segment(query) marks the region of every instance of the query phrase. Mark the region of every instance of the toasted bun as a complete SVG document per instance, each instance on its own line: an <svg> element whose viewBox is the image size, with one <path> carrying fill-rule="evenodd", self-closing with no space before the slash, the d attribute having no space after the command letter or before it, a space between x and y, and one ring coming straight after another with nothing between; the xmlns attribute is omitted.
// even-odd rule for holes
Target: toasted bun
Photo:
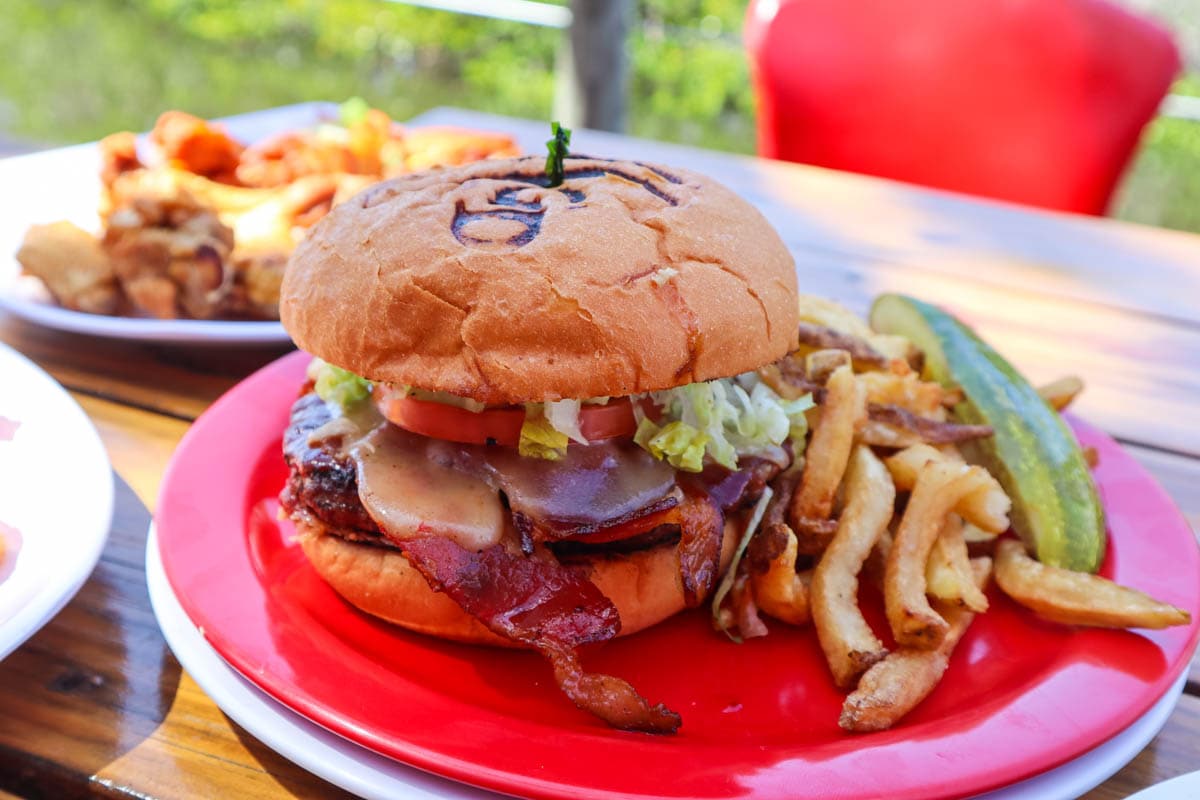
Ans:
<svg viewBox="0 0 1200 800"><path fill-rule="evenodd" d="M433 591L422 576L398 550L348 541L330 533L317 524L296 522L303 550L319 574L346 600L363 611L414 631L460 642L513 647L517 645L496 635L464 612L445 594ZM607 554L586 559L590 580L614 603L622 620L620 635L629 635L660 622L685 608L677 549L671 544L625 554ZM730 520L727 524L721 561L722 571L729 564L741 527Z"/></svg>
<svg viewBox="0 0 1200 800"><path fill-rule="evenodd" d="M380 183L338 206L315 226L291 257L281 289L281 320L299 347L372 380L447 392L491 404L632 394L737 374L776 360L794 348L798 321L795 264L778 235L757 210L717 182L690 171L632 162L569 156L563 186L545 188L542 157L488 161L404 176Z"/></svg>

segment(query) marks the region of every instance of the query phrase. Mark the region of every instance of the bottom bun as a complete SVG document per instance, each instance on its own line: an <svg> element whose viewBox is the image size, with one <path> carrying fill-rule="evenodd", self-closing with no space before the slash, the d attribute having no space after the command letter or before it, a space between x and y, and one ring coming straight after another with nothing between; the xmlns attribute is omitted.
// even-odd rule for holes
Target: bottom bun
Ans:
<svg viewBox="0 0 1200 800"><path fill-rule="evenodd" d="M301 546L318 573L346 600L364 612L417 632L466 643L513 647L522 646L496 635L464 611L444 593L433 591L419 571L396 549L348 541L313 523L296 521ZM629 553L608 553L573 559L568 563L586 565L590 580L614 603L621 617L621 636L632 634L662 621L686 608L679 572L679 556L675 544L667 544ZM721 573L728 566L741 531L741 522L731 518L726 523L721 560Z"/></svg>

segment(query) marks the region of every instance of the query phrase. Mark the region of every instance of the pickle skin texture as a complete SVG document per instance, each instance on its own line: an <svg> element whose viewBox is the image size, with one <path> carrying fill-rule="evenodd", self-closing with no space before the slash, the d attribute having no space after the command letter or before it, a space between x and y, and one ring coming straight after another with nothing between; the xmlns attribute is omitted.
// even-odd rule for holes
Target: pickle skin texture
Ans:
<svg viewBox="0 0 1200 800"><path fill-rule="evenodd" d="M967 460L983 464L995 475L1013 501L1012 526L1042 563L1077 571L1096 573L1103 559L1106 545L1105 516L1088 466L1075 437L1061 417L1010 364L963 323L928 303L896 293L877 297L870 314L871 327L880 332L903 335L924 351L926 376L949 388L960 387L966 398L951 411L959 423L992 425L994 435L962 447Z"/></svg>

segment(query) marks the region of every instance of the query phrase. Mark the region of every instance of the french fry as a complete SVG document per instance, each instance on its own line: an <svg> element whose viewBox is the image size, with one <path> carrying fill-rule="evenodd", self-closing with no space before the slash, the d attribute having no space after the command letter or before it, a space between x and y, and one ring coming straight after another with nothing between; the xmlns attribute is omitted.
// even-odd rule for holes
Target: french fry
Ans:
<svg viewBox="0 0 1200 800"><path fill-rule="evenodd" d="M902 376L887 372L864 372L859 377L859 381L866 387L868 403L880 405L894 405L924 417L944 420L945 410L942 404L945 391L940 384L933 382L921 381L916 373L909 373Z"/></svg>
<svg viewBox="0 0 1200 800"><path fill-rule="evenodd" d="M826 395L817 424L805 453L806 461L799 489L793 497L788 516L792 527L798 534L805 529L804 520L827 521L832 513L835 496L848 462L856 431L866 419L865 392L856 379L850 367L843 365L832 372L826 385Z"/></svg>
<svg viewBox="0 0 1200 800"><path fill-rule="evenodd" d="M845 699L838 726L853 732L870 732L889 728L928 696L942 678L952 653L974 618L975 613L962 607L944 606L941 610L948 624L947 631L936 649L900 648L874 665L862 676L857 689ZM970 561L975 584L980 591L985 587L991 568L991 560L985 557Z"/></svg>
<svg viewBox="0 0 1200 800"><path fill-rule="evenodd" d="M997 480L982 469L977 475L977 486L959 500L954 510L970 523L987 532L997 534L1004 532L1009 526L1008 513L1011 507L1011 501ZM884 459L898 490L910 490L914 487L918 473L925 464L936 461L960 461L956 454L952 457L929 445L917 444L900 451Z"/></svg>
<svg viewBox="0 0 1200 800"><path fill-rule="evenodd" d="M927 594L944 602L962 605L978 613L986 612L988 605L986 597L975 584L972 576L963 528L963 520L956 514L949 514L946 519L933 546L926 567Z"/></svg>
<svg viewBox="0 0 1200 800"><path fill-rule="evenodd" d="M828 327L801 321L798 330L798 336L801 347L823 350L833 350L845 352L856 371L887 368L890 359L874 349L866 339L838 331Z"/></svg>
<svg viewBox="0 0 1200 800"><path fill-rule="evenodd" d="M813 295L800 294L798 298L799 316L801 321L829 328L835 331L861 339L868 340L875 335L864 319L857 314L832 300Z"/></svg>
<svg viewBox="0 0 1200 800"><path fill-rule="evenodd" d="M945 460L933 460L921 467L888 556L885 574L885 609L894 637L899 644L930 649L937 647L948 630L947 623L930 605L926 597L925 569L931 550L946 517L965 495L992 479L982 467L955 463Z"/></svg>
<svg viewBox="0 0 1200 800"><path fill-rule="evenodd" d="M809 352L804 358L805 372L809 379L819 384L824 384L835 370L842 366L853 367L850 353L844 350L836 349L822 349Z"/></svg>
<svg viewBox="0 0 1200 800"><path fill-rule="evenodd" d="M893 542L893 533L885 528L864 563L862 574L883 594L887 558Z"/></svg>
<svg viewBox="0 0 1200 800"><path fill-rule="evenodd" d="M1060 378L1048 384L1037 388L1038 394L1057 411L1064 411L1084 389L1083 379L1072 375Z"/></svg>
<svg viewBox="0 0 1200 800"><path fill-rule="evenodd" d="M785 528L787 535L787 545L771 562L766 572L752 573L751 585L755 602L759 610L781 621L801 626L810 620L809 586L812 576L811 571L797 572L795 567L797 554L797 539L793 532Z"/></svg>
<svg viewBox="0 0 1200 800"><path fill-rule="evenodd" d="M1066 624L1114 628L1163 628L1191 623L1191 613L1152 598L1144 593L1120 585L1096 575L1071 571L1043 564L1030 557L1021 543L1012 538L999 541L996 552L996 576L998 585L1011 598L1046 618Z"/></svg>
<svg viewBox="0 0 1200 800"><path fill-rule="evenodd" d="M981 475L977 486L962 497L955 507L956 512L979 528L993 534L1001 534L1009 528L1009 512L1011 508L1011 500L995 478L981 468Z"/></svg>
<svg viewBox="0 0 1200 800"><path fill-rule="evenodd" d="M802 381L796 379L790 380L783 373L778 363L763 366L756 371L765 384L783 398L789 400L794 400L812 393L815 388L819 388L814 385L810 385L806 378Z"/></svg>
<svg viewBox="0 0 1200 800"><path fill-rule="evenodd" d="M886 458L884 462L890 473L897 489L904 491L911 491L916 482L917 476L923 466L928 463L945 459L944 454L929 444L920 443L906 448Z"/></svg>
<svg viewBox="0 0 1200 800"><path fill-rule="evenodd" d="M994 541L1000 533L985 530L969 522L964 521L963 526L963 538L967 545Z"/></svg>
<svg viewBox="0 0 1200 800"><path fill-rule="evenodd" d="M857 604L858 574L892 516L895 493L890 476L884 466L867 447L860 445L854 449L847 472L845 490L846 499L835 536L816 567L813 577L810 602L818 637L836 684L844 688L851 686L861 673L885 656L887 651L866 622Z"/></svg>
<svg viewBox="0 0 1200 800"><path fill-rule="evenodd" d="M905 360L912 349L911 343L903 336L876 334L860 316L834 301L811 295L803 295L799 296L799 316L802 321L827 328L866 341L872 348L892 361Z"/></svg>

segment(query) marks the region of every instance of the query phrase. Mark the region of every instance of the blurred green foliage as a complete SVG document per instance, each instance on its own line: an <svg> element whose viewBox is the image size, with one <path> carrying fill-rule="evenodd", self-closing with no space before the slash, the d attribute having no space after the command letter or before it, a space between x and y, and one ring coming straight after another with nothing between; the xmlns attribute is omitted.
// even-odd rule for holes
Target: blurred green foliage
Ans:
<svg viewBox="0 0 1200 800"><path fill-rule="evenodd" d="M554 64L562 33L556 30L430 10L376 0L163 0L70 2L66 0L7 0L0 41L0 131L45 142L84 141L118 129L146 129L163 108L181 108L207 117L314 99L336 100L359 94L401 120L436 105L455 105L525 117L549 117L554 93ZM747 152L753 151L753 123L746 64L737 37L744 5L740 0L643 0L637 9L642 23L632 38L632 133Z"/></svg>
<svg viewBox="0 0 1200 800"><path fill-rule="evenodd" d="M1159 117L1147 127L1139 153L1121 186L1113 206L1114 215L1128 220L1167 227L1200 232L1200 121ZM1174 84L1173 93L1200 97L1200 74L1193 73Z"/></svg>
<svg viewBox="0 0 1200 800"><path fill-rule="evenodd" d="M119 0L5 0L0 41L0 136L57 144L95 139L115 130L148 128L163 109L180 108L204 116L216 116L309 100L339 100L358 94L401 120L438 105L455 105L523 117L548 118L552 112L555 61L563 34L556 30L422 9L380 0ZM636 0L636 25L631 38L631 133L648 137L741 152L754 150L753 100L739 34L746 0ZM1114 206L1121 217L1200 231L1200 122L1160 119L1148 129L1145 144ZM1177 90L1200 95L1200 76L1182 81Z"/></svg>

